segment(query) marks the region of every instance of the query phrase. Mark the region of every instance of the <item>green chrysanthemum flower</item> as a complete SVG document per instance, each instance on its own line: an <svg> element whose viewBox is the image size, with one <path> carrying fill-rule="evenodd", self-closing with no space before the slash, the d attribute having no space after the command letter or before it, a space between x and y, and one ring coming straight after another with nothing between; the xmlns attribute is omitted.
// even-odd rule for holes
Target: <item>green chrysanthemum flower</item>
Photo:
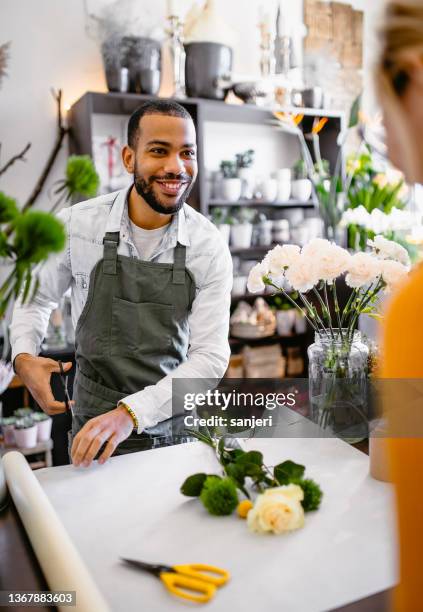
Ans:
<svg viewBox="0 0 423 612"><path fill-rule="evenodd" d="M219 516L230 515L236 509L238 502L236 486L231 479L227 478L222 479L216 476L208 476L204 483L204 485L200 495L200 498L205 507L211 514Z"/></svg>
<svg viewBox="0 0 423 612"><path fill-rule="evenodd" d="M55 252L59 252L64 249L66 238L65 228L62 223L49 213L38 211L27 211L16 220L15 226L14 247L18 260L27 263L38 263L47 258L50 253Z"/></svg>
<svg viewBox="0 0 423 612"><path fill-rule="evenodd" d="M297 484L303 489L304 494L304 498L301 503L305 512L313 511L318 509L320 505L323 493L320 487L314 480L310 479L301 479L294 482Z"/></svg>
<svg viewBox="0 0 423 612"><path fill-rule="evenodd" d="M6 223L11 221L17 217L19 213L19 211L16 200L8 196L3 192L0 191L0 223Z"/></svg>
<svg viewBox="0 0 423 612"><path fill-rule="evenodd" d="M65 183L70 195L79 194L88 197L93 197L96 195L99 185L99 177L95 169L93 162L89 156L85 155L81 156L70 156L67 163L66 170L66 176Z"/></svg>

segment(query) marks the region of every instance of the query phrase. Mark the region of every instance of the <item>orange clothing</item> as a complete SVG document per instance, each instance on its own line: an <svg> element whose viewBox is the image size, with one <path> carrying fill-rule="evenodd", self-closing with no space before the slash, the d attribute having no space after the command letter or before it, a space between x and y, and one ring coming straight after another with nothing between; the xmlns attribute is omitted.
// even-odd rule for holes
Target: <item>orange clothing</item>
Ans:
<svg viewBox="0 0 423 612"><path fill-rule="evenodd" d="M421 574L423 547L423 427L420 426L415 438L411 437L394 438L390 440L390 458L392 478L396 488L399 533L400 573L400 584L396 591L394 607L396 612L414 612L423 608L423 582ZM387 313L383 332L381 374L382 378L397 379L423 379L423 265L419 265L411 274L407 282L393 299ZM393 421L401 418L401 411L406 409L397 398L393 407ZM423 398L422 400L422 422L423 420ZM414 411L413 419L419 411Z"/></svg>

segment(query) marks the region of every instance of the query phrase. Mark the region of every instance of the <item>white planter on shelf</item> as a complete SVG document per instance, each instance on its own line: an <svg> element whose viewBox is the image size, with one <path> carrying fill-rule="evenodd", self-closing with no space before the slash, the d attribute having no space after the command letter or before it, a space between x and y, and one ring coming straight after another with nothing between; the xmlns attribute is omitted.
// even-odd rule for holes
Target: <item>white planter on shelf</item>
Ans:
<svg viewBox="0 0 423 612"><path fill-rule="evenodd" d="M312 184L310 179L297 179L292 182L292 196L293 198L302 202L306 202L310 199L312 192Z"/></svg>
<svg viewBox="0 0 423 612"><path fill-rule="evenodd" d="M237 276L233 278L232 296L242 296L246 294L247 283L248 277L246 276Z"/></svg>
<svg viewBox="0 0 423 612"><path fill-rule="evenodd" d="M229 244L231 226L228 224L220 224L216 226L223 238L226 243Z"/></svg>
<svg viewBox="0 0 423 612"><path fill-rule="evenodd" d="M251 223L240 223L242 224L231 225L231 243L234 248L245 249L249 248L251 245L253 226Z"/></svg>
<svg viewBox="0 0 423 612"><path fill-rule="evenodd" d="M251 199L252 197L255 179L255 173L253 167L245 167L243 168L239 168L238 173L238 177L242 180L241 194L242 199Z"/></svg>
<svg viewBox="0 0 423 612"><path fill-rule="evenodd" d="M262 194L263 200L270 202L275 201L278 195L278 180L270 178L262 182L260 189Z"/></svg>
<svg viewBox="0 0 423 612"><path fill-rule="evenodd" d="M279 180L278 185L278 194L277 196L279 201L285 202L288 201L291 195L291 181L289 180Z"/></svg>
<svg viewBox="0 0 423 612"><path fill-rule="evenodd" d="M291 336L294 328L296 317L296 310L293 308L288 310L277 310L276 315L277 331L280 336Z"/></svg>
<svg viewBox="0 0 423 612"><path fill-rule="evenodd" d="M295 332L298 334L302 334L306 332L307 328L307 323L304 312L300 312L297 308L295 311Z"/></svg>
<svg viewBox="0 0 423 612"><path fill-rule="evenodd" d="M20 448L34 448L37 444L37 436L38 428L36 424L32 425L34 426L23 429L19 429L15 428L14 432L16 445Z"/></svg>
<svg viewBox="0 0 423 612"><path fill-rule="evenodd" d="M225 178L222 182L222 198L229 202L235 202L239 200L241 196L242 190L242 182L240 178Z"/></svg>
<svg viewBox="0 0 423 612"><path fill-rule="evenodd" d="M279 182L286 182L286 181L290 182L292 177L292 173L291 168L281 168L276 171L276 175Z"/></svg>
<svg viewBox="0 0 423 612"><path fill-rule="evenodd" d="M47 418L49 419L41 420L37 421L36 426L37 424L37 442L45 442L49 440L51 435L52 423L52 418Z"/></svg>

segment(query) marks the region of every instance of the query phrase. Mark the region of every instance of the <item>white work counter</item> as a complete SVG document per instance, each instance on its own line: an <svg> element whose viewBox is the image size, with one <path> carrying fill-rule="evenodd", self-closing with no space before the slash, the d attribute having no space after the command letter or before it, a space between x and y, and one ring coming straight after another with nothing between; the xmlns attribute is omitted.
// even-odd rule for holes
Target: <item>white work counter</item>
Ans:
<svg viewBox="0 0 423 612"><path fill-rule="evenodd" d="M94 465L88 469L67 466L43 469L35 473L38 479L105 598L115 612L148 612L191 609L196 606L169 594L157 578L129 568L119 561L120 556L129 556L146 561L174 564L197 562L220 566L230 571L232 578L207 605L207 610L227 612L271 611L306 612L329 610L393 586L396 580L393 493L390 485L372 479L368 473L368 457L340 440L304 438L256 439L246 441L246 448L261 450L268 465L273 465L287 459L306 465L306 475L318 481L325 494L319 511L307 514L305 528L280 536L251 534L246 523L235 515L228 517L214 517L208 514L199 500L184 497L178 490L187 476L195 472L219 473L219 466L210 448L198 442L137 453L111 459L105 466Z"/></svg>

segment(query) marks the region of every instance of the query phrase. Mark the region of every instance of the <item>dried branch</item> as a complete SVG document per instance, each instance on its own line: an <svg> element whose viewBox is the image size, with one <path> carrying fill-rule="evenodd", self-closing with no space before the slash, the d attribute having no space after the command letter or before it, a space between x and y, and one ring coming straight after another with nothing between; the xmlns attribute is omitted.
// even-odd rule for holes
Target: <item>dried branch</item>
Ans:
<svg viewBox="0 0 423 612"><path fill-rule="evenodd" d="M22 210L25 211L33 205L43 189L46 181L61 148L63 141L69 130L63 123L61 107L62 97L62 89L57 90L52 90L53 97L55 98L57 106L57 135L55 143L49 157L48 158L42 173L33 190Z"/></svg>
<svg viewBox="0 0 423 612"><path fill-rule="evenodd" d="M32 143L28 143L22 151L11 158L9 160L1 169L0 167L0 176L6 172L9 168L11 166L17 161L19 160L24 161L26 161L25 157L24 157L27 152L30 148Z"/></svg>

